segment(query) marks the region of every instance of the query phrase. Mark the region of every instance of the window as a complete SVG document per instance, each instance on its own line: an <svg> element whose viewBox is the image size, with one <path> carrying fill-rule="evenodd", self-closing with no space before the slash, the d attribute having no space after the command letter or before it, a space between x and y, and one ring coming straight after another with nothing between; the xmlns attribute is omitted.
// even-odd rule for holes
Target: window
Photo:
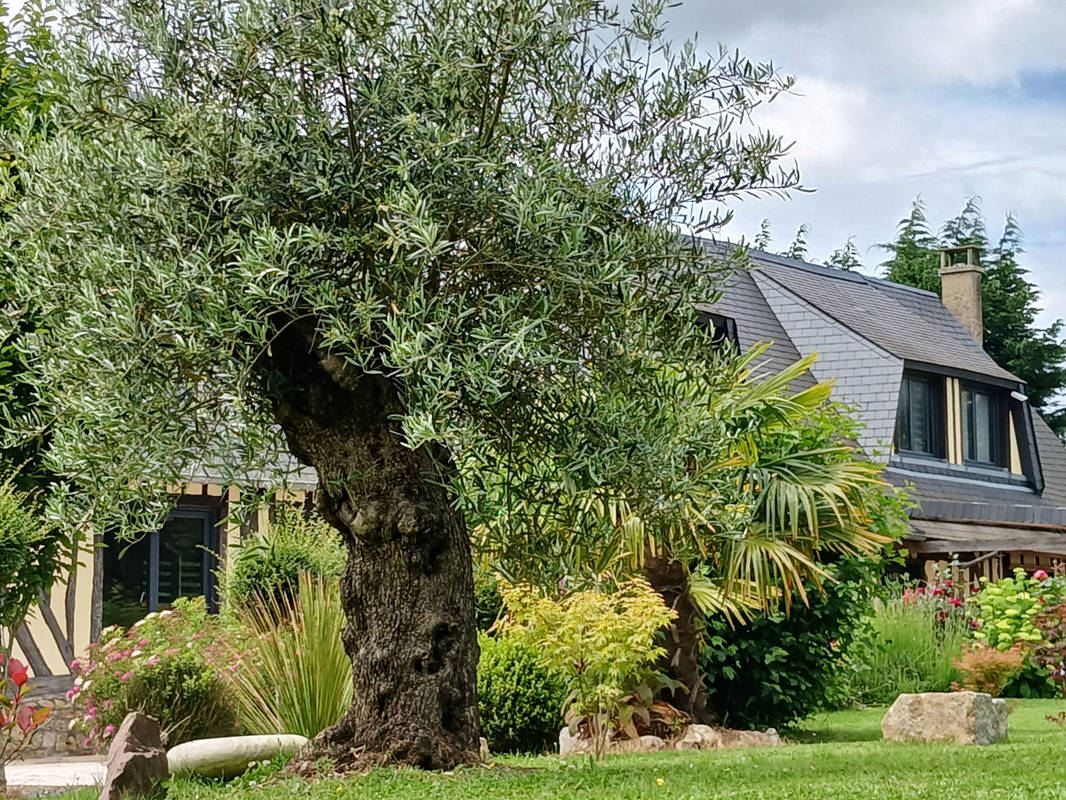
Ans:
<svg viewBox="0 0 1066 800"><path fill-rule="evenodd" d="M102 623L106 626L116 624L128 626L150 612L169 607L179 597L204 596L211 611L215 609L214 575L217 565L214 552L217 548L216 514L214 510L180 507L173 511L161 530L152 532L131 543L120 541L111 533L105 534Z"/></svg>
<svg viewBox="0 0 1066 800"><path fill-rule="evenodd" d="M711 338L713 344L717 346L727 341L739 346L735 319L714 313L705 312L700 315L699 323L712 331Z"/></svg>
<svg viewBox="0 0 1066 800"><path fill-rule="evenodd" d="M897 414L897 426L896 439L897 451L942 458L944 454L943 411L943 380L934 377L907 373L903 378Z"/></svg>
<svg viewBox="0 0 1066 800"><path fill-rule="evenodd" d="M1004 430L1003 421L1005 417L1002 408L1002 393L964 385L962 389L962 410L963 454L966 461L1001 466L1003 449L1002 444Z"/></svg>

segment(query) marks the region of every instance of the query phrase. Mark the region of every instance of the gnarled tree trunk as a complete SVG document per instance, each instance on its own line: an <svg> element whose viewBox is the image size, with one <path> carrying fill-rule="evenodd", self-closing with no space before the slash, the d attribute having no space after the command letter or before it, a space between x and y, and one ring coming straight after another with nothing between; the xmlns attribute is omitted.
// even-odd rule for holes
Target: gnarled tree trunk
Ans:
<svg viewBox="0 0 1066 800"><path fill-rule="evenodd" d="M666 556L649 554L645 560L644 573L651 587L662 596L666 604L677 611L677 617L668 630L665 645L667 652L664 660L666 672L685 688L665 692L663 698L679 709L690 715L695 722L703 724L714 722L713 715L707 710L705 689L699 667L699 654L700 644L697 626L697 610L691 596L687 571L681 563Z"/></svg>
<svg viewBox="0 0 1066 800"><path fill-rule="evenodd" d="M364 374L314 347L314 338L293 325L278 337L272 357L271 379L281 378L275 412L293 452L319 472L319 509L342 534L349 554L341 585L341 596L348 622L342 638L353 665L354 699L343 721L316 737L304 759L328 758L343 768L390 761L430 769L448 769L478 760L478 724L476 694L477 641L474 620L471 552L463 518L451 505L447 484L453 465L446 452L406 448L391 416L403 410L396 385L386 376Z"/></svg>

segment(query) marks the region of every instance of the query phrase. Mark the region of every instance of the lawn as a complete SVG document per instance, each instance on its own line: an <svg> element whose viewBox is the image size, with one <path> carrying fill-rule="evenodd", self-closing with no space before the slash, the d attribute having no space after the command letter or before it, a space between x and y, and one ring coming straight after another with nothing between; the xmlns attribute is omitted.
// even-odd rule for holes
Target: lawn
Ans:
<svg viewBox="0 0 1066 800"><path fill-rule="evenodd" d="M444 775L404 770L378 770L366 776L315 781L281 780L265 769L225 786L177 780L170 788L170 800L262 800L362 798L377 800L585 800L631 800L705 798L800 800L963 798L967 800L1066 798L1066 732L1043 717L1062 708L1058 701L1022 701L1011 715L1009 741L988 747L881 743L879 725L883 709L829 713L813 718L791 735L792 745L773 749L667 753L609 758L603 766L555 758L501 758L494 767L463 770ZM69 795L69 799L87 800L96 794Z"/></svg>

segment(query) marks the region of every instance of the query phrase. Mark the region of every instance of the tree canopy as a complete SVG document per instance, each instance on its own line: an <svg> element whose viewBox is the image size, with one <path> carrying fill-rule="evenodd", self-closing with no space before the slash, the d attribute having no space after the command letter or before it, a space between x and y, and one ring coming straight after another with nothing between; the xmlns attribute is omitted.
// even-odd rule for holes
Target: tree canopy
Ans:
<svg viewBox="0 0 1066 800"><path fill-rule="evenodd" d="M203 462L234 483L254 468L277 475L283 450L318 470L320 510L343 536L350 558L341 584L356 697L343 723L319 736L311 755L446 768L476 759L475 640L469 539L455 506L456 462L469 454L523 450L583 480L595 479L603 440L571 420L598 414L590 375L618 383L649 368L649 353L666 365L702 360L708 340L695 323L692 304L710 299L723 269L677 229L704 234L727 222L731 197L796 186L796 170L776 166L788 146L751 123L755 108L792 84L770 64L754 64L725 49L707 55L694 44L674 46L662 37L663 2L640 0L627 15L598 0L257 0L96 3L87 0L67 9L60 31L49 139L31 147L18 136L25 185L2 235L12 255L15 297L44 323L18 340L35 406L21 420L24 430L48 433L48 465L68 482L50 497L54 512L72 525L142 529L167 509L161 488Z"/></svg>

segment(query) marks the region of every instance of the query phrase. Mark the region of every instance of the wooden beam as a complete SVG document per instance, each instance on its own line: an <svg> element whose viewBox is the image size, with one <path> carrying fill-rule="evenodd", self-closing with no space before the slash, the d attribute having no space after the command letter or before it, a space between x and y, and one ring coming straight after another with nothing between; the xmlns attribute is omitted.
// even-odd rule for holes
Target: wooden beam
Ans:
<svg viewBox="0 0 1066 800"><path fill-rule="evenodd" d="M223 487L217 484L209 483L206 486L206 495L213 497L221 497L223 494Z"/></svg>
<svg viewBox="0 0 1066 800"><path fill-rule="evenodd" d="M197 482L191 482L186 484L184 491L184 495L195 496L201 496L203 493L204 484Z"/></svg>

